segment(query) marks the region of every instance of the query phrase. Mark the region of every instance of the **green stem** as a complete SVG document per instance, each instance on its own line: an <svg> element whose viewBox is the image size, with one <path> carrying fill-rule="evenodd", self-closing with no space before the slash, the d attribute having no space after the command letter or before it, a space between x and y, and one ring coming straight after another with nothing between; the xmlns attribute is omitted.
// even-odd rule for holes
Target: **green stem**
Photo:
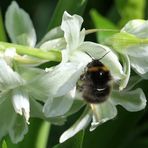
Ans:
<svg viewBox="0 0 148 148"><path fill-rule="evenodd" d="M6 41L7 39L6 40L6 35L4 30L4 26L2 17L1 10L0 11L0 40L2 41Z"/></svg>
<svg viewBox="0 0 148 148"><path fill-rule="evenodd" d="M50 123L45 121L42 123L42 124L41 128L40 128L38 136L36 140L36 148L46 148L47 146L48 139L50 128Z"/></svg>
<svg viewBox="0 0 148 148"><path fill-rule="evenodd" d="M141 39L141 44L148 44L148 39L147 38L145 39Z"/></svg>
<svg viewBox="0 0 148 148"><path fill-rule="evenodd" d="M99 32L119 32L121 30L113 29L89 29L85 31L86 35L89 34Z"/></svg>
<svg viewBox="0 0 148 148"><path fill-rule="evenodd" d="M58 50L52 50L47 52L43 51L41 51L41 50L37 48L33 48L26 46L14 44L5 42L0 42L0 51L4 51L8 48L15 48L17 53L21 55L26 55L31 56L42 59L51 61L55 61L60 62L61 60L61 52Z"/></svg>

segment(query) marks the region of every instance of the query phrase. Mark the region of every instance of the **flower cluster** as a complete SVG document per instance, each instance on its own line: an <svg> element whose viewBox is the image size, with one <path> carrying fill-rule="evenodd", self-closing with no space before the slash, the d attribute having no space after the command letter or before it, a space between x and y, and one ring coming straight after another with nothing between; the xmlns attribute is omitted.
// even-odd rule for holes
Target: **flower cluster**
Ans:
<svg viewBox="0 0 148 148"><path fill-rule="evenodd" d="M147 69L148 57L147 59L148 54L147 50L148 46L147 33L148 22L141 20L134 20L129 22L122 29L120 33L115 34L108 39L106 45L103 45L84 40L86 32L84 28L80 29L83 22L82 17L77 15L71 15L66 12L63 15L61 26L53 29L36 45L36 34L32 23L29 16L24 10L20 9L16 3L12 2L6 13L6 28L9 36L12 42L18 44L27 46L29 51L21 51L18 49L22 46L11 45L11 47L7 47L8 44L0 42L0 113L1 120L0 125L0 139L5 135L9 134L13 142L16 143L22 140L24 135L28 132L29 116L41 118L55 124L60 125L64 123L67 117L74 113L79 111L83 107L84 111L78 120L68 130L64 132L60 138L60 142L63 142L85 128L91 123L90 130L91 132L99 125L113 118L117 115L117 110L116 106L120 105L129 111L138 111L144 109L146 104L146 98L141 88L133 89L137 82L143 78L147 79L148 67ZM77 87L78 82L81 76L85 71L86 66L92 61L91 56L95 59L101 59L100 62L107 66L113 79L113 86L112 91L108 98L104 103L92 104L85 101L81 93ZM52 67L47 67L44 69L38 65L49 62L50 58L54 58L54 52L51 50L56 48L60 50L62 57L60 64ZM131 76L131 66L141 78L139 79L135 76ZM42 53L37 56L31 52ZM51 53L49 59L49 61L47 56L50 51ZM17 19L17 24L13 21ZM34 48L33 52L30 48ZM46 57L42 55L46 53Z"/></svg>

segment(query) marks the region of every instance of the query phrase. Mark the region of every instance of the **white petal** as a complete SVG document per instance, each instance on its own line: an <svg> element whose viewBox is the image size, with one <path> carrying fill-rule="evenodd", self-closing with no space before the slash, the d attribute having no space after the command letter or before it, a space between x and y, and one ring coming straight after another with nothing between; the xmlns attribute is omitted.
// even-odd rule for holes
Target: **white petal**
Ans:
<svg viewBox="0 0 148 148"><path fill-rule="evenodd" d="M148 46L143 44L144 45L140 44L142 45L138 45L127 48L126 51L130 58L131 65L136 72L142 75L146 74L148 71L148 65L147 67L148 63Z"/></svg>
<svg viewBox="0 0 148 148"><path fill-rule="evenodd" d="M4 54L5 54L6 57L13 58L14 57L16 53L16 49L12 47L13 48L8 48L6 49Z"/></svg>
<svg viewBox="0 0 148 148"><path fill-rule="evenodd" d="M126 91L128 91L133 89L136 85L142 81L144 79L142 77L138 75L135 75L130 77L127 87L123 90Z"/></svg>
<svg viewBox="0 0 148 148"><path fill-rule="evenodd" d="M91 120L91 112L89 110L85 110L81 117L76 121L72 127L71 127L66 131L62 134L59 141L61 142L59 143L62 143L68 139L72 137L80 131L86 128L90 122Z"/></svg>
<svg viewBox="0 0 148 148"><path fill-rule="evenodd" d="M64 36L67 43L67 49L69 50L73 50L77 47L83 42L85 34L84 29L81 33L80 31L83 20L81 16L75 15L72 16L66 12L65 11L62 19L61 29L64 31Z"/></svg>
<svg viewBox="0 0 148 148"><path fill-rule="evenodd" d="M134 70L135 71L139 74L142 75L146 74L148 71L148 65L147 67L148 63L148 57L134 57L130 56L131 65Z"/></svg>
<svg viewBox="0 0 148 148"><path fill-rule="evenodd" d="M135 35L140 38L148 38L148 21L147 20L145 21L146 20L134 19L136 20L132 20L127 23L122 29L121 32L127 32Z"/></svg>
<svg viewBox="0 0 148 148"><path fill-rule="evenodd" d="M12 61L13 59L16 55L16 49L12 47L13 48L9 48L5 49L5 52L3 52L0 54L0 58L4 59L7 64L8 64L11 68L13 63Z"/></svg>
<svg viewBox="0 0 148 148"><path fill-rule="evenodd" d="M36 42L36 34L31 20L29 16L23 9L19 8L18 4L14 1L13 1L9 7L6 13L6 28L9 35L12 41L15 43L26 45L32 46L33 48Z"/></svg>
<svg viewBox="0 0 148 148"><path fill-rule="evenodd" d="M23 84L24 82L21 77L20 77L18 73L14 72L8 64L7 66L7 63L2 59L0 59L0 89L3 90L7 89L11 89Z"/></svg>
<svg viewBox="0 0 148 148"><path fill-rule="evenodd" d="M39 47L46 42L50 40L51 40L63 37L64 35L64 33L61 29L61 27L56 27L52 29L48 32L47 33L37 45L36 47Z"/></svg>
<svg viewBox="0 0 148 148"><path fill-rule="evenodd" d="M66 50L62 50L61 54L62 52L62 59L61 63L64 63L69 62L69 58L68 51Z"/></svg>
<svg viewBox="0 0 148 148"><path fill-rule="evenodd" d="M44 85L48 87L49 93L51 96L55 96L56 94L56 97L64 95L72 89L76 84L76 83L80 76L83 70L83 65L81 64L69 62L65 63L62 63L55 67L50 70L45 75L41 75L41 77L36 80L37 83L41 83L44 87Z"/></svg>
<svg viewBox="0 0 148 148"><path fill-rule="evenodd" d="M117 56L109 47L101 45L102 44L98 44L90 42L85 42L83 43L79 46L77 50L83 51L86 52L96 59L101 59L99 58L104 57L99 61L101 62L107 66L111 72L112 76L116 79L121 79L123 76L123 70L121 65Z"/></svg>
<svg viewBox="0 0 148 148"><path fill-rule="evenodd" d="M75 97L75 93L74 90L76 89L72 89L70 92L63 96L55 98L49 98L46 102L43 108L43 111L46 117L56 117L61 116L68 112L70 109L73 103L74 97Z"/></svg>
<svg viewBox="0 0 148 148"><path fill-rule="evenodd" d="M117 115L117 110L115 106L111 101L112 100L107 100L106 102L99 104L95 105L93 104L91 105L93 113L93 120L91 124L90 131L94 131L92 130L96 129L97 126L113 118Z"/></svg>
<svg viewBox="0 0 148 148"><path fill-rule="evenodd" d="M138 88L138 89L131 91L125 92L127 91L123 92L125 91L118 92L120 91L113 91L111 97L112 100L115 105L120 105L122 106L129 111L139 111L145 108L146 104L146 98L142 89Z"/></svg>
<svg viewBox="0 0 148 148"><path fill-rule="evenodd" d="M89 57L91 56L89 56L84 52L78 50L76 51L71 55L69 59L71 60L69 61L72 61L74 63L79 63L80 64L85 68L88 63L92 61L93 60Z"/></svg>
<svg viewBox="0 0 148 148"><path fill-rule="evenodd" d="M126 55L122 55L122 58L121 56L123 63L123 65L125 76L121 81L120 83L119 90L123 90L127 85L130 77L130 74L131 70L129 57L125 54Z"/></svg>
<svg viewBox="0 0 148 148"><path fill-rule="evenodd" d="M13 122L16 115L13 108L11 103L9 99L10 99L10 97L8 98L1 104L0 105L0 120L1 118L0 123L0 139L1 139L8 134L8 131L11 127Z"/></svg>
<svg viewBox="0 0 148 148"><path fill-rule="evenodd" d="M147 68L148 62L148 48L147 44L142 44L142 41L140 45L138 44L139 45L132 46L126 49L127 53L130 57L131 65L135 71L139 74L143 76L143 75L147 77L146 74L148 71L148 66ZM125 25L121 31L123 32L127 32L132 34L140 38L148 38L148 21L142 20L137 20L139 19L130 21Z"/></svg>
<svg viewBox="0 0 148 148"><path fill-rule="evenodd" d="M4 58L7 62L10 66L11 65L13 57L14 58L16 54L16 49L12 47L13 48L7 48L4 53Z"/></svg>
<svg viewBox="0 0 148 148"><path fill-rule="evenodd" d="M130 56L137 57L142 57L140 58L145 57L147 57L148 53L148 45L144 44L140 44L142 45L138 45L132 46L126 49L127 54Z"/></svg>
<svg viewBox="0 0 148 148"><path fill-rule="evenodd" d="M64 39L65 38L57 38L59 39L55 39L47 41L40 46L40 50L41 49L44 51L48 51L52 49L62 49L66 48L66 43Z"/></svg>
<svg viewBox="0 0 148 148"><path fill-rule="evenodd" d="M22 116L16 115L15 119L13 121L12 126L9 130L9 134L12 142L15 143L17 143L23 140L24 136L28 131L28 126L24 120L24 118Z"/></svg>
<svg viewBox="0 0 148 148"><path fill-rule="evenodd" d="M45 71L43 69L35 68L24 66L23 66L16 67L19 69L19 73L23 79L27 82L29 82L25 84L25 86L27 89L28 96L32 96L34 98L32 99L43 101L47 100L47 99L49 95L48 93L49 91L47 87L40 83L38 83L38 76L45 74Z"/></svg>
<svg viewBox="0 0 148 148"><path fill-rule="evenodd" d="M27 123L30 123L28 122L30 115L30 108L29 99L27 93L22 89L18 89L20 88L13 90L13 92L12 101L15 112L19 114L24 116Z"/></svg>

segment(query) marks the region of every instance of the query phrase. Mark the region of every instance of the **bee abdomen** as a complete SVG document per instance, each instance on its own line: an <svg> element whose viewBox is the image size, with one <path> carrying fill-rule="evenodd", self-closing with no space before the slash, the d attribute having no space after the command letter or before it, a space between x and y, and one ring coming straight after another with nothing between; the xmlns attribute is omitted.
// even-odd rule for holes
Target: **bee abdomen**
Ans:
<svg viewBox="0 0 148 148"><path fill-rule="evenodd" d="M96 104L97 103L101 103L107 100L108 97L111 91L111 87L110 86L106 86L105 88L100 89L96 88L92 88L88 90L89 89L84 90L83 97L88 103L92 103Z"/></svg>

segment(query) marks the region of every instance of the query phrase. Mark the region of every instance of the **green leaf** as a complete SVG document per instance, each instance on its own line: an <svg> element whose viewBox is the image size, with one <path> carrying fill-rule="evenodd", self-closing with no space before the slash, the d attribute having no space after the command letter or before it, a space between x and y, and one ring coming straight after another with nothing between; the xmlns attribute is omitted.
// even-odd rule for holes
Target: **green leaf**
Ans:
<svg viewBox="0 0 148 148"><path fill-rule="evenodd" d="M0 41L6 41L7 39L6 38L6 34L5 33L3 21L1 11L0 9Z"/></svg>
<svg viewBox="0 0 148 148"><path fill-rule="evenodd" d="M54 148L82 148L83 145L84 131L82 131L80 132L72 138L61 144L59 144L53 147Z"/></svg>
<svg viewBox="0 0 148 148"><path fill-rule="evenodd" d="M49 27L49 29L53 28L60 25L62 18L62 14L63 16L64 11L66 11L71 14L77 14L82 15L84 11L88 0L76 0L78 1L72 0L68 0L70 1L64 0L59 0L53 15L50 22Z"/></svg>
<svg viewBox="0 0 148 148"><path fill-rule="evenodd" d="M131 132L136 129L137 122L142 118L144 112L132 113L126 111L120 108L119 107L118 117L115 119L111 121L105 123L101 125L94 131L90 133L91 132L85 132L84 142L83 146L85 147L83 148L88 148L92 147L96 148L100 147L101 148L127 148L125 145L125 147L123 146L124 144L129 142L128 139L133 137L130 137ZM131 145L130 146L131 148Z"/></svg>
<svg viewBox="0 0 148 148"><path fill-rule="evenodd" d="M7 144L5 140L3 140L2 144L2 148L7 148Z"/></svg>
<svg viewBox="0 0 148 148"><path fill-rule="evenodd" d="M93 21L95 28L100 29L110 29L112 30L104 31L98 31L97 34L97 38L98 42L103 43L107 37L109 37L118 31L117 29L116 31L117 28L111 21L104 17L100 15L97 11L93 9L90 13L92 21Z"/></svg>
<svg viewBox="0 0 148 148"><path fill-rule="evenodd" d="M125 0L116 0L115 3L116 1L116 6L121 17L121 19L119 23L119 26L123 26L126 22L132 19L139 19L144 18L144 14L145 8L146 0L127 0L125 3Z"/></svg>
<svg viewBox="0 0 148 148"><path fill-rule="evenodd" d="M31 20L29 16L23 9L19 8L18 4L14 1L13 1L9 7L6 13L5 20L6 28L9 36L12 41L13 42L18 44L27 45L31 47L35 47L34 46L36 42L36 34Z"/></svg>

